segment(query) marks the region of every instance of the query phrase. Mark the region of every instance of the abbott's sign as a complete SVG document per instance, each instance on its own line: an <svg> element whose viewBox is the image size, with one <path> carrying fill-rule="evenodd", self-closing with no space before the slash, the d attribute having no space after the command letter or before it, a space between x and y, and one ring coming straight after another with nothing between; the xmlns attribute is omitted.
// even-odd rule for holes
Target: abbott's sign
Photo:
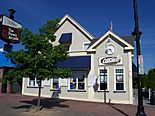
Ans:
<svg viewBox="0 0 155 116"><path fill-rule="evenodd" d="M99 58L99 65L106 65L115 64L116 65L124 63L122 61L122 57L118 56L116 57L103 57Z"/></svg>
<svg viewBox="0 0 155 116"><path fill-rule="evenodd" d="M14 43L18 43L20 38L21 28L22 30L22 25L16 22L8 17L4 15L0 15L0 34L1 40L2 38L5 42Z"/></svg>

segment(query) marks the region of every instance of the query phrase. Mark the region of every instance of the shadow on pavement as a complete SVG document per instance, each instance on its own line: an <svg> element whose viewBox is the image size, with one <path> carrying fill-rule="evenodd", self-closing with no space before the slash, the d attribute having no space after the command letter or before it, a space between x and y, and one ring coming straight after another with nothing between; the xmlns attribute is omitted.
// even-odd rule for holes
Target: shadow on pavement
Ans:
<svg viewBox="0 0 155 116"><path fill-rule="evenodd" d="M108 105L112 108L119 112L125 116L129 116L129 115L125 113L125 112L120 109L115 107L114 104L108 103L110 104L106 104Z"/></svg>
<svg viewBox="0 0 155 116"><path fill-rule="evenodd" d="M54 98L43 98L41 99L40 100L40 106L47 109L50 109L54 107L65 108L69 108L69 106L67 105L61 104L67 100L54 99L56 98L52 99ZM37 106L37 100L39 99L32 99L34 100L20 101L20 102L28 104L29 105L23 105L15 107L13 107L11 108L18 109L29 109L33 107Z"/></svg>
<svg viewBox="0 0 155 116"><path fill-rule="evenodd" d="M20 105L22 106L13 107L11 108L18 109L29 109L33 106L31 105Z"/></svg>

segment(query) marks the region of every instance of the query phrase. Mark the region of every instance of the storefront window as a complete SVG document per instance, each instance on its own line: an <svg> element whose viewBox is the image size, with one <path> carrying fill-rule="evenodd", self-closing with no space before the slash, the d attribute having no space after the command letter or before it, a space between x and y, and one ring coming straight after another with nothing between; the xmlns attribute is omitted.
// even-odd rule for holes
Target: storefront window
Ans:
<svg viewBox="0 0 155 116"><path fill-rule="evenodd" d="M85 86L85 79L84 81L85 77L84 79L85 75L82 75L82 76L78 78L78 89L80 89L84 90Z"/></svg>
<svg viewBox="0 0 155 116"><path fill-rule="evenodd" d="M29 84L27 85L31 86L35 86L35 78L31 78L33 77L29 78Z"/></svg>
<svg viewBox="0 0 155 116"><path fill-rule="evenodd" d="M100 90L106 90L107 88L107 69L100 69Z"/></svg>
<svg viewBox="0 0 155 116"><path fill-rule="evenodd" d="M85 90L85 83L86 81L85 76L85 72L81 71L74 71L73 74L70 79L70 90Z"/></svg>
<svg viewBox="0 0 155 116"><path fill-rule="evenodd" d="M116 90L124 90L124 70L122 69L118 69L114 70L116 71Z"/></svg>
<svg viewBox="0 0 155 116"><path fill-rule="evenodd" d="M53 89L57 89L55 90L59 89L59 78L53 78Z"/></svg>
<svg viewBox="0 0 155 116"><path fill-rule="evenodd" d="M72 78L70 78L70 89L76 89L76 84L77 86L76 81L76 77Z"/></svg>
<svg viewBox="0 0 155 116"><path fill-rule="evenodd" d="M28 79L28 86L33 87L38 87L39 82L40 81L35 78L31 77L29 78ZM41 86L43 86L43 81L41 81Z"/></svg>

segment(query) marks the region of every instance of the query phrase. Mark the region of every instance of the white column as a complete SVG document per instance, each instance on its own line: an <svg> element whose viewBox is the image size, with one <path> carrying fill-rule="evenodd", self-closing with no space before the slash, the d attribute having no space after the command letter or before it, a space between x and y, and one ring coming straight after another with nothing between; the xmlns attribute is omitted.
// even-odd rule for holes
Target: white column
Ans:
<svg viewBox="0 0 155 116"><path fill-rule="evenodd" d="M128 80L129 87L129 99L131 104L133 104L133 88L132 79L133 81L132 76L132 56L131 52L128 52L129 64L129 71L128 69L129 73L129 82Z"/></svg>
<svg viewBox="0 0 155 116"><path fill-rule="evenodd" d="M89 97L88 95L89 99L88 97L89 101L93 101L94 97L94 91L92 86L87 86L88 88L88 93ZM94 53L92 53L91 56L91 69L89 73L90 74L94 74ZM88 80L88 77L87 78ZM87 82L88 82L88 81L87 80Z"/></svg>
<svg viewBox="0 0 155 116"><path fill-rule="evenodd" d="M22 96L24 94L24 90L27 85L27 83L25 83L25 77L23 77L22 82ZM25 87L25 85L26 85L26 86Z"/></svg>

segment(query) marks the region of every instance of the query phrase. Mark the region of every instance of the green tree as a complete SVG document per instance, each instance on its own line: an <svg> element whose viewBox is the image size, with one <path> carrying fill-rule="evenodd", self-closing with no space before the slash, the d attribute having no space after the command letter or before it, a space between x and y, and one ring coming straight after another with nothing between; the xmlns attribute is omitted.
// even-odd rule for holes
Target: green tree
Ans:
<svg viewBox="0 0 155 116"><path fill-rule="evenodd" d="M39 91L38 92L38 100L37 107L40 108L40 100L41 88L41 84L42 80L48 79L56 77L61 77L61 78L65 77L69 77L70 75L71 74L69 69L62 69L57 67L56 64L57 62L65 60L67 57L67 53L62 45L54 46L50 43L53 42L54 42L56 37L55 38L54 34L58 27L58 24L59 20L57 19L55 20L51 20L49 21L39 29L39 34L34 34L30 31L28 29L24 29L22 33L21 42L25 47L25 49L23 50L9 52L6 56L10 58L12 62L16 64L18 66L17 67L13 69L8 71L6 75L5 75L7 80L11 81L9 82L15 81L24 77L28 77L35 78L38 80Z"/></svg>
<svg viewBox="0 0 155 116"><path fill-rule="evenodd" d="M148 80L147 79L147 74L143 73L145 74L142 76L142 86L143 88L147 88L148 81L147 83Z"/></svg>
<svg viewBox="0 0 155 116"><path fill-rule="evenodd" d="M149 70L147 75L147 79L145 79L146 83L145 81L146 85L147 88L155 89L155 68Z"/></svg>

